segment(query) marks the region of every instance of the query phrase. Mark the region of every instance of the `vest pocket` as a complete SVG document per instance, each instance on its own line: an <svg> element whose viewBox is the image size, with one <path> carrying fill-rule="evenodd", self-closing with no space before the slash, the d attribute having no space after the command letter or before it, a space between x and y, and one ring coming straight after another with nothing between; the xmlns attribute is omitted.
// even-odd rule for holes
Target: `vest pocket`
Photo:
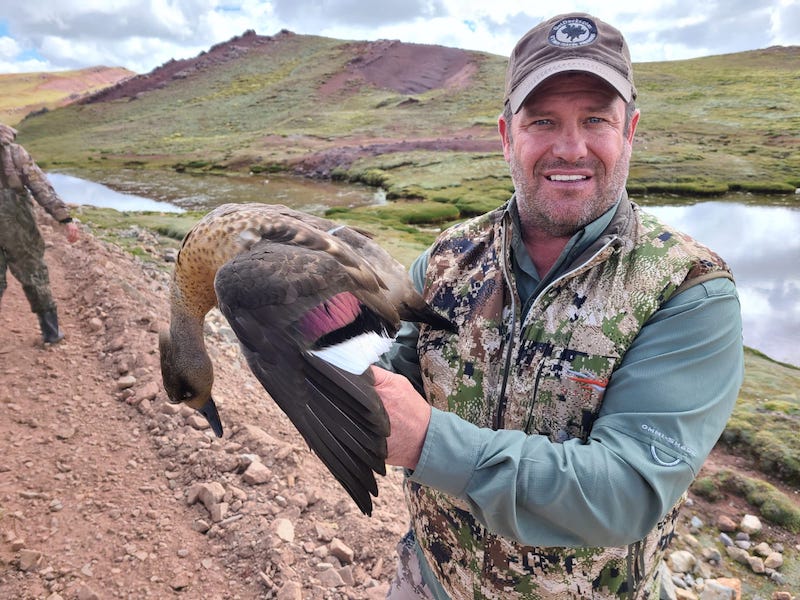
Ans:
<svg viewBox="0 0 800 600"><path fill-rule="evenodd" d="M509 411L506 427L523 429L526 433L545 435L553 442L560 443L576 438L586 441L599 412L610 375L618 360L616 356L593 355L571 349L549 346L547 355L528 364L518 365L518 369L533 372L532 376L521 376L520 372L516 373L512 385L512 393L519 401L510 403L516 407ZM523 380L528 386L522 385Z"/></svg>

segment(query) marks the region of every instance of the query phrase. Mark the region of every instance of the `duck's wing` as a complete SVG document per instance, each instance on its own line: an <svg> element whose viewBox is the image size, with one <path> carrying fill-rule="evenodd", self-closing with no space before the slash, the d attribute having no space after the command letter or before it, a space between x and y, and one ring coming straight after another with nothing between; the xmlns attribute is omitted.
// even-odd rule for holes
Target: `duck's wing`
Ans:
<svg viewBox="0 0 800 600"><path fill-rule="evenodd" d="M359 298L379 312L408 321L425 323L435 328L456 332L454 324L431 308L415 288L404 266L373 240L370 234L357 228L342 225L311 215L282 207L262 205L254 212L260 212L267 217L241 235L240 240L244 247L266 240L282 244L300 246L329 254L353 279Z"/></svg>
<svg viewBox="0 0 800 600"><path fill-rule="evenodd" d="M217 273L215 286L220 308L240 341L251 370L322 461L366 514L371 514L372 506L370 495L378 495L374 472L385 476L386 438L389 433L389 421L380 399L375 393L369 373L364 371L380 352L365 359L361 366L345 370L326 361L324 351L347 340L358 340L366 334L368 347L388 328L393 336L396 325L355 298L357 285L346 269L330 254L298 245L284 245L263 240L225 264Z"/></svg>

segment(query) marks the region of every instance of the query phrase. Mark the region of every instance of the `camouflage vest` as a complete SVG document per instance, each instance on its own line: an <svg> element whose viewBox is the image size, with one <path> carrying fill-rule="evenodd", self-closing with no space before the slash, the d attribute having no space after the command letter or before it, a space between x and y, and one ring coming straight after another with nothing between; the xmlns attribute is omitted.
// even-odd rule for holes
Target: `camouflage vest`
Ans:
<svg viewBox="0 0 800 600"><path fill-rule="evenodd" d="M504 207L450 229L433 247L426 276L426 299L460 326L458 336L422 327L418 348L426 395L433 405L483 427L513 429L544 435L557 444L576 437L586 441L599 411L606 384L643 324L679 287L730 274L722 259L690 238L671 229L623 198L614 218L599 239L534 301L523 321L509 259L510 216ZM658 600L660 558L671 539L681 500L647 537L627 548L551 548L527 546L489 532L469 512L465 502L409 481L406 486L414 530L426 559L450 596L455 599L484 598Z"/></svg>

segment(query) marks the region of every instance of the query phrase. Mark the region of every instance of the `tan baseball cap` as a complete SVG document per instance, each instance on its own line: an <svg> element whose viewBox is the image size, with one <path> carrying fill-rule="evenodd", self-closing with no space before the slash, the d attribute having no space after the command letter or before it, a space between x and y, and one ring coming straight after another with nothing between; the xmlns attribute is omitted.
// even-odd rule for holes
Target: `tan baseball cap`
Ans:
<svg viewBox="0 0 800 600"><path fill-rule="evenodd" d="M608 82L627 103L636 97L630 53L622 34L614 27L586 13L572 13L556 16L539 24L529 31L519 40L510 57L506 74L505 99L515 114L536 87L548 78L558 73L579 71L590 73Z"/></svg>

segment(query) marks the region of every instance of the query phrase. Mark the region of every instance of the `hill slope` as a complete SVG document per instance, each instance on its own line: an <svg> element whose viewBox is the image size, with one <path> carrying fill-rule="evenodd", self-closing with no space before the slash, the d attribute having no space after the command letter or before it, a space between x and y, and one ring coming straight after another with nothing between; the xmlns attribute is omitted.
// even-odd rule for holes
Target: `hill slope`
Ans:
<svg viewBox="0 0 800 600"><path fill-rule="evenodd" d="M133 72L123 68L98 66L79 70L52 72L9 74L0 74L0 122L14 126L30 113L44 110L50 110L73 103L100 89L114 85L133 76Z"/></svg>
<svg viewBox="0 0 800 600"><path fill-rule="evenodd" d="M123 164L220 172L287 170L309 175L336 176L382 184L391 197L416 197L455 203L464 215L495 205L508 196L509 187L495 124L501 108L506 58L484 53L386 40L371 42L346 41L283 31L273 37L247 32L191 59L172 61L76 104L21 122L21 139L42 162L74 171L91 164L116 168ZM713 191L756 187L792 193L800 183L800 85L800 47L777 48L681 61L635 64L640 107L642 111L629 184L642 191Z"/></svg>

